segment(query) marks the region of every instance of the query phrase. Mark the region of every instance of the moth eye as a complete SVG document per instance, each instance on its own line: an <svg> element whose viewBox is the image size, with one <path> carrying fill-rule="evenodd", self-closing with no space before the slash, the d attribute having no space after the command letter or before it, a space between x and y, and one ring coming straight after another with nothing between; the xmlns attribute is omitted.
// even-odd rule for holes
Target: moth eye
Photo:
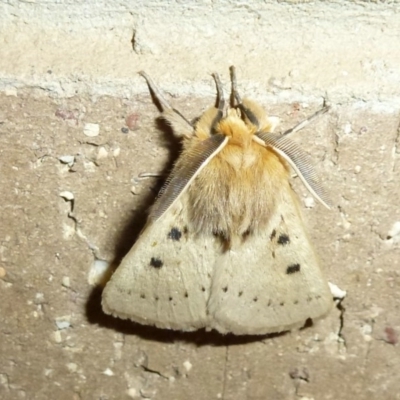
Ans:
<svg viewBox="0 0 400 400"><path fill-rule="evenodd" d="M163 261L160 259L156 257L152 257L150 261L150 264L149 265L155 268L161 268L163 265Z"/></svg>
<svg viewBox="0 0 400 400"><path fill-rule="evenodd" d="M292 274L300 271L301 266L299 265L301 264L295 263L297 264L292 264L288 266L286 270L286 274Z"/></svg>
<svg viewBox="0 0 400 400"><path fill-rule="evenodd" d="M283 234L279 235L279 237L277 241L278 244L283 245L288 245L286 244L290 243L290 239L288 235L286 234Z"/></svg>
<svg viewBox="0 0 400 400"><path fill-rule="evenodd" d="M173 227L169 233L168 234L168 238L174 241L179 241L181 239L182 233L177 227Z"/></svg>

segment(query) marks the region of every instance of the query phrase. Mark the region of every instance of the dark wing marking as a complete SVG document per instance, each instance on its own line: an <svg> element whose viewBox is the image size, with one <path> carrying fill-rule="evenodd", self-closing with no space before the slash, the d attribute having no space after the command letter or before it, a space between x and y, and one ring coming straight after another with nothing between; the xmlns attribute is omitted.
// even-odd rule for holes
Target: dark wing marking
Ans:
<svg viewBox="0 0 400 400"><path fill-rule="evenodd" d="M267 132L260 132L255 135L262 140L266 145L271 147L287 161L297 173L308 190L325 206L330 210L330 200L322 185L321 179L313 167L312 162L308 154L297 145L296 143L284 136Z"/></svg>
<svg viewBox="0 0 400 400"><path fill-rule="evenodd" d="M205 140L199 142L181 156L171 174L160 191L159 196L150 213L150 219L154 221L160 218L166 212L185 190L193 180L214 156L226 145L228 138L220 134L216 134Z"/></svg>

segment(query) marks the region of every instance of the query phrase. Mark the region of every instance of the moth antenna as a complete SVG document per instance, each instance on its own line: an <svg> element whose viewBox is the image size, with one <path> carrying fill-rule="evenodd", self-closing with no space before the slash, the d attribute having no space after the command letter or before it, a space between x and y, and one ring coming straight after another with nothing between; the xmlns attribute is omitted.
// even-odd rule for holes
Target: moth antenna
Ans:
<svg viewBox="0 0 400 400"><path fill-rule="evenodd" d="M166 99L165 99L160 90L155 83L146 72L142 71L138 72L146 81L148 85L150 90L153 94L157 102L158 102L162 112L167 113L168 111L173 112L177 114L183 119L186 121L189 126L193 126L192 125L182 113L170 106L170 105Z"/></svg>
<svg viewBox="0 0 400 400"><path fill-rule="evenodd" d="M236 99L237 105L237 106L252 125L253 124L255 127L260 128L260 124L258 119L254 113L247 107L243 104L241 97L238 92L237 90L237 86L236 71L234 66L233 65L230 67L231 85L231 98L232 106L234 106L234 103Z"/></svg>
<svg viewBox="0 0 400 400"><path fill-rule="evenodd" d="M295 171L305 186L316 199L327 208L331 209L329 197L323 188L322 181L318 174L313 167L312 162L307 153L298 146L295 142L284 136L267 132L260 132L256 134L266 145L271 147L282 157L286 160Z"/></svg>
<svg viewBox="0 0 400 400"><path fill-rule="evenodd" d="M172 206L209 162L212 158L216 156L228 142L228 137L220 134L216 134L204 140L199 142L193 146L185 155L181 157L182 162L176 164L171 174L159 192L158 198L153 207L149 217L154 221L158 219L169 210Z"/></svg>
<svg viewBox="0 0 400 400"><path fill-rule="evenodd" d="M229 69L230 70L231 84L231 100L232 106L235 106L235 101L236 101L238 106L242 105L242 100L239 94L237 88L236 68L232 65Z"/></svg>
<svg viewBox="0 0 400 400"><path fill-rule="evenodd" d="M217 73L213 73L212 75L215 81L217 90L217 100L216 107L219 111L221 114L221 118L222 116L222 114L225 108L225 101L223 89L221 81L219 76Z"/></svg>
<svg viewBox="0 0 400 400"><path fill-rule="evenodd" d="M323 108L319 110L306 119L302 121L298 124L292 128L282 133L282 137L298 131L304 128L305 127L315 119L321 115L327 112L330 108L329 106L325 105L325 99Z"/></svg>

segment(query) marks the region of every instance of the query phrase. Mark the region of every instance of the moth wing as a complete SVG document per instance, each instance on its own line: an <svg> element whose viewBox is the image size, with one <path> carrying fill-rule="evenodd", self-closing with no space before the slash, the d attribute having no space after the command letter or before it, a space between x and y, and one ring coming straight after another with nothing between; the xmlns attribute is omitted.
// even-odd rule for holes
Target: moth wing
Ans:
<svg viewBox="0 0 400 400"><path fill-rule="evenodd" d="M187 195L185 194L158 220L148 225L107 284L103 292L102 306L105 313L125 319L130 319L141 324L152 325L162 328L190 331L204 327L207 323L206 305L210 290L210 282L217 252L215 248L215 241L213 237L199 237L188 231L187 222Z"/></svg>
<svg viewBox="0 0 400 400"><path fill-rule="evenodd" d="M319 268L318 261L304 227L296 197L289 186L283 191L275 213L273 214L267 227L263 232L249 236L242 244L226 252L217 261L214 274L209 305L210 327L224 333L231 332L235 334L264 334L284 331L302 327L309 318L314 319L326 315L332 306L333 300L328 284Z"/></svg>

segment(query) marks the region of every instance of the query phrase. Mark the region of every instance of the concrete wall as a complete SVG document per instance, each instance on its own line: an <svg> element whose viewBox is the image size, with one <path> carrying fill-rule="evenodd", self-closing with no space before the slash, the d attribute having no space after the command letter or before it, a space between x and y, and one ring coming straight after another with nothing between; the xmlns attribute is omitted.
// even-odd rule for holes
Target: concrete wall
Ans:
<svg viewBox="0 0 400 400"><path fill-rule="evenodd" d="M10 399L120 399L127 398L178 399L399 399L400 265L399 154L400 33L399 2L227 1L141 1L26 1L0 2L0 186L2 190L0 233L0 397ZM183 334L144 327L105 316L100 310L98 275L104 265L116 263L128 251L144 222L146 209L152 204L160 183L156 180L137 180L139 173L167 170L178 148L155 123L158 112L138 71L146 70L163 89L169 101L192 119L214 101L215 91L210 72L218 72L228 90L228 66L236 65L241 93L259 101L271 114L281 116L283 129L294 125L319 108L326 97L332 105L330 113L292 137L311 154L334 203L332 212L311 202L305 189L294 179L311 234L329 280L348 293L327 318L304 330L271 337L238 338L203 332ZM99 136L87 137L89 124L98 124Z"/></svg>

